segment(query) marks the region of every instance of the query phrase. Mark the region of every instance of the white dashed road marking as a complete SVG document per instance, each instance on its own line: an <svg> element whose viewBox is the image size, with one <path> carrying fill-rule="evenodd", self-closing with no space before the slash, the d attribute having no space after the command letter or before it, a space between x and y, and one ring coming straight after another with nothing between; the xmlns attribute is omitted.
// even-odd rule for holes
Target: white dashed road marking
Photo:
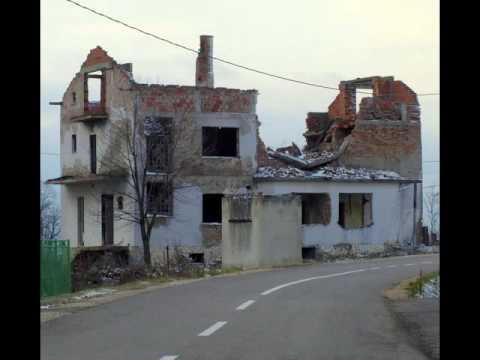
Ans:
<svg viewBox="0 0 480 360"><path fill-rule="evenodd" d="M247 308L247 307L251 305L256 301L252 300L248 300L237 307L236 310L243 310Z"/></svg>
<svg viewBox="0 0 480 360"><path fill-rule="evenodd" d="M359 270L354 270L340 273L336 273L332 274L313 277L303 279L283 284L267 290L261 293L261 295L267 295L272 293L283 288L294 285L313 280L328 278L340 276L364 271L367 269L357 269Z"/></svg>
<svg viewBox="0 0 480 360"><path fill-rule="evenodd" d="M158 360L174 360L178 358L178 355L165 355L167 356L163 356Z"/></svg>
<svg viewBox="0 0 480 360"><path fill-rule="evenodd" d="M379 267L371 267L373 268L369 268L369 270L378 270L381 268Z"/></svg>
<svg viewBox="0 0 480 360"><path fill-rule="evenodd" d="M388 265L387 268L395 268L398 266L396 265Z"/></svg>
<svg viewBox="0 0 480 360"><path fill-rule="evenodd" d="M209 336L222 327L228 323L225 321L220 321L216 323L202 332L197 335L199 336Z"/></svg>
<svg viewBox="0 0 480 360"><path fill-rule="evenodd" d="M422 264L433 264L433 262L431 261L423 261Z"/></svg>
<svg viewBox="0 0 480 360"><path fill-rule="evenodd" d="M409 264L404 264L404 266L412 266L416 264L413 263L407 263Z"/></svg>

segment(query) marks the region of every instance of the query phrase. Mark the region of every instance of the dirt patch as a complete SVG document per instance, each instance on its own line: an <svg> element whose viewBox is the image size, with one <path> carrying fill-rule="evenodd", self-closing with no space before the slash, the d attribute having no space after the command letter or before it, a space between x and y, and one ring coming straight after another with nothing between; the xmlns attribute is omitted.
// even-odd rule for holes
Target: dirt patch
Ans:
<svg viewBox="0 0 480 360"><path fill-rule="evenodd" d="M409 290L410 284L417 281L418 280L418 276L411 278L402 281L397 285L393 288L384 290L383 295L388 299L394 301L401 300L405 300L409 298Z"/></svg>

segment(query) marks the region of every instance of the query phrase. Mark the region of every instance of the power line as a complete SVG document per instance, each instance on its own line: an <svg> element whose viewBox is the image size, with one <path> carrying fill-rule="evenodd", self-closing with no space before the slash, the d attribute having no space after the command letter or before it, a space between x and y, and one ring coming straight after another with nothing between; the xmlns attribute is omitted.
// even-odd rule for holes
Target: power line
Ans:
<svg viewBox="0 0 480 360"><path fill-rule="evenodd" d="M186 46L161 37L149 32L148 32L102 13L76 2L72 0L66 0L66 1L102 17L126 27L169 44L183 49L193 53L198 54L198 51ZM338 88L294 79L283 76L277 75L242 65L216 57L207 55L208 58L240 68L257 73L279 79L315 87L338 91ZM441 95L438 93L426 93L422 94L417 94L417 96L424 96ZM357 93L372 94L367 92L357 91Z"/></svg>

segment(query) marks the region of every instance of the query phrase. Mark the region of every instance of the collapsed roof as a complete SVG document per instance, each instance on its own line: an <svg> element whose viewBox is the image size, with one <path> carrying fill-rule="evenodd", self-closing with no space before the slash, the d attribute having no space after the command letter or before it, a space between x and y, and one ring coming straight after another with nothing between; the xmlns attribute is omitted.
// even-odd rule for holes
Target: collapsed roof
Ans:
<svg viewBox="0 0 480 360"><path fill-rule="evenodd" d="M393 172L402 177L421 179L420 109L416 93L401 81L396 80L391 76L385 77L374 76L339 82L339 93L328 108L328 112L308 112L306 120L307 131L303 135L307 142L302 152L296 144L274 150L260 144L259 166L265 168L286 169L291 168L311 172L327 166L340 168L365 169ZM360 102L358 112L356 110L357 89L372 89L371 97L364 97ZM276 176L274 171L271 176Z"/></svg>

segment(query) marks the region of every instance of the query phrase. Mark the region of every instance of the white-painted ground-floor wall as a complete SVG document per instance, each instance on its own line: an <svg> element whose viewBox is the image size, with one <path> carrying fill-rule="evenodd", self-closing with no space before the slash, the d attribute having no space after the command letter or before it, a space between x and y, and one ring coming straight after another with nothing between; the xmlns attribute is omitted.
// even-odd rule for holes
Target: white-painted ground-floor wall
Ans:
<svg viewBox="0 0 480 360"><path fill-rule="evenodd" d="M421 220L421 184L416 185L417 202L414 206L415 183L403 184L396 182L366 182L276 181L257 181L253 191L267 195L275 195L295 193L326 193L330 194L331 218L327 225L316 224L308 225L301 225L301 236L304 246L316 246L328 249L339 243L350 243L357 250L381 249L386 242L398 242L404 246L414 245L416 223ZM207 227L216 227L221 232L221 224L203 224L202 219L202 197L205 192L197 185L174 190L172 217L159 217L152 231L150 245L153 257L161 261L165 259L165 247L184 249L184 253L199 252L204 253L206 262L221 257L221 242L216 246L205 246L203 230ZM78 224L77 201L78 197L84 197L84 232L83 236L84 246L102 246L101 194L113 194L125 190L126 184L119 182L111 183L94 183L62 186L62 239L69 239L72 247L78 247ZM339 216L339 193L372 193L372 202L373 224L367 227L358 229L345 229L338 224ZM138 224L114 219L114 245L128 245L141 257L143 246ZM116 210L118 200L114 197L114 209Z"/></svg>
<svg viewBox="0 0 480 360"><path fill-rule="evenodd" d="M292 193L326 193L330 195L331 209L331 218L329 223L325 225L319 224L302 225L303 246L317 246L326 250L330 249L335 245L341 243L349 243L357 251L383 250L385 243L399 242L403 246L407 247L414 244L416 223L421 217L421 207L418 207L419 189L421 185L417 183L417 210L414 209L414 184L401 184L397 182L351 182L291 181L258 181L255 191L268 195L276 195ZM373 224L365 228L346 229L339 225L339 201L340 193L372 193L372 214Z"/></svg>
<svg viewBox="0 0 480 360"><path fill-rule="evenodd" d="M116 194L121 193L125 191L125 184L120 182L97 182L85 184L71 184L62 186L61 197L62 206L61 229L61 238L69 240L72 247L78 247L78 197L84 197L84 221L83 244L86 247L102 245L102 233L101 198L103 194L108 195L114 195L113 204L115 214L113 225L113 234L114 244L123 246L134 245L134 223L118 219L118 203ZM128 202L124 199L124 206L128 206Z"/></svg>
<svg viewBox="0 0 480 360"><path fill-rule="evenodd" d="M84 197L84 224L83 247L102 246L101 194L114 194L114 226L113 237L114 245L130 246L133 261L143 258L143 246L140 229L138 223L118 219L119 214L117 198L119 193L124 192L127 185L121 182L72 184L62 186L62 212L61 235L63 239L69 239L72 248L79 247L78 222L78 197ZM221 235L221 224L203 224L202 219L202 198L204 193L199 186L189 186L184 188L176 189L173 196L173 216L158 216L151 234L150 245L153 261L165 261L166 247L169 246L172 257L175 249L180 250L186 257L190 253L205 253L205 261L209 262L220 258L221 254L220 245L204 247L204 238L208 232L204 230L218 231ZM128 206L128 198L123 197L124 206Z"/></svg>

